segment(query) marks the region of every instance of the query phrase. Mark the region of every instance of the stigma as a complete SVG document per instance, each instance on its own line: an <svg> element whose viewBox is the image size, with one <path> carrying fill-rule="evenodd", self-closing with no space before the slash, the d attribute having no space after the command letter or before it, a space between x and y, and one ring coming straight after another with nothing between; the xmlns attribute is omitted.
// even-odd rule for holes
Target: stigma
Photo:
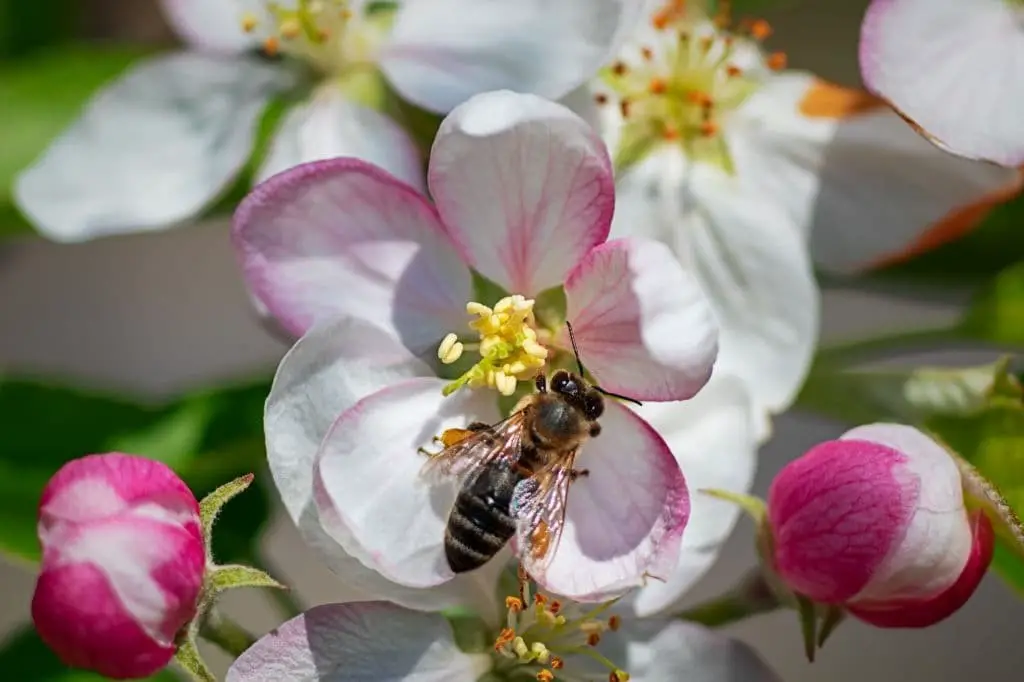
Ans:
<svg viewBox="0 0 1024 682"><path fill-rule="evenodd" d="M480 360L458 378L443 388L445 396L464 386L494 388L505 396L514 394L520 379L529 379L543 367L548 356L548 350L538 342L534 312L534 301L521 295L512 295L501 299L492 308L474 301L467 303L466 312L477 317L468 324L478 338L478 342L462 341L456 333L449 333L439 345L437 357L444 364L452 364L461 358L465 350L474 349L480 354Z"/></svg>
<svg viewBox="0 0 1024 682"><path fill-rule="evenodd" d="M617 157L630 157L664 143L679 145L691 160L717 165L730 174L734 170L724 133L730 114L756 92L770 72L785 67L785 57L780 53L765 56L760 43L771 35L771 26L765 20L747 20L734 25L728 11L728 3L721 3L719 12L712 18L689 9L683 0L669 0L653 14L642 44L627 45L616 60L602 71L601 82L605 89L594 96L599 106L613 106L613 98L623 119Z"/></svg>
<svg viewBox="0 0 1024 682"><path fill-rule="evenodd" d="M606 614L615 601L600 604L586 612L577 605L566 605L539 592L531 595L527 586L523 597L508 597L505 604L507 612L505 624L494 641L494 651L498 656L498 668L528 668L540 682L550 682L555 679L566 680L578 679L573 675L573 659L582 656L598 663L608 670L609 682L627 682L630 678L629 674L595 649L605 635L617 631L620 623L620 617ZM583 673L582 678L593 679L590 675Z"/></svg>

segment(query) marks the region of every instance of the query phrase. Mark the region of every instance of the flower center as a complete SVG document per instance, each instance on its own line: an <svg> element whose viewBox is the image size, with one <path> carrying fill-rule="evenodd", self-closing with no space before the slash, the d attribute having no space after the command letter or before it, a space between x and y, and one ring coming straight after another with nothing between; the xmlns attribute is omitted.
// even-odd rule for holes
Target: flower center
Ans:
<svg viewBox="0 0 1024 682"><path fill-rule="evenodd" d="M264 4L265 16L261 17L251 13L244 14L241 27L248 33L258 33L264 37L262 50L272 56L283 52L307 62L324 75L342 75L356 68L373 66L377 49L388 32L393 7L386 3L377 7L370 5L360 13L352 10L348 0L292 0L288 2L275 2L266 0Z"/></svg>
<svg viewBox="0 0 1024 682"><path fill-rule="evenodd" d="M561 603L538 592L530 597L528 584L524 592L526 604L518 597L506 598L507 617L506 624L495 639L494 650L498 657L495 667L496 671L509 671L530 667L537 669L534 677L542 682L550 682L555 679L569 681L595 678L585 673L575 677L567 667L567 661L576 656L584 656L598 663L609 671L608 678L611 682L626 682L631 676L595 649L605 634L617 630L620 623L618 616L603 617L615 601L601 604L586 612L576 605L565 608Z"/></svg>
<svg viewBox="0 0 1024 682"><path fill-rule="evenodd" d="M437 355L443 364L451 364L458 360L465 350L477 350L481 359L467 371L443 388L443 394L447 395L464 386L496 388L502 395L513 395L520 379L528 379L544 366L549 351L538 342L534 312L534 300L517 294L503 298L492 308L474 301L467 303L466 311L477 318L468 324L478 337L478 342L462 341L456 333L449 333L440 344Z"/></svg>
<svg viewBox="0 0 1024 682"><path fill-rule="evenodd" d="M692 160L718 165L728 172L734 171L723 132L729 115L756 91L770 70L784 68L785 57L781 52L765 57L759 45L772 31L765 20L746 20L732 30L726 6L713 20L686 9L684 0L671 0L652 16L650 40L645 44L627 46L616 61L602 71L602 80L617 100L623 118L622 135L616 154L616 166L630 165L660 142L677 143ZM608 94L598 93L595 99L600 106L610 105Z"/></svg>

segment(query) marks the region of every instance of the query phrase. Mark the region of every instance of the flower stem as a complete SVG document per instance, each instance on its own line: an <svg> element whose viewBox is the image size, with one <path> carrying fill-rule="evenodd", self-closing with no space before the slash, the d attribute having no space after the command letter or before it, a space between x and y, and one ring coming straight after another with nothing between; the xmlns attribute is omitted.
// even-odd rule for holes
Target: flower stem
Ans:
<svg viewBox="0 0 1024 682"><path fill-rule="evenodd" d="M827 346L820 348L815 359L815 364L820 366L845 364L861 359L865 356L922 346L929 347L960 340L963 336L958 325L895 332Z"/></svg>
<svg viewBox="0 0 1024 682"><path fill-rule="evenodd" d="M676 615L678 618L714 628L724 626L760 614L774 611L784 606L767 583L759 569L755 569L742 579L738 585L725 593L688 609Z"/></svg>
<svg viewBox="0 0 1024 682"><path fill-rule="evenodd" d="M230 655L237 657L256 642L256 637L236 622L225 615L217 609L213 609L207 615L200 628L200 636L214 644Z"/></svg>

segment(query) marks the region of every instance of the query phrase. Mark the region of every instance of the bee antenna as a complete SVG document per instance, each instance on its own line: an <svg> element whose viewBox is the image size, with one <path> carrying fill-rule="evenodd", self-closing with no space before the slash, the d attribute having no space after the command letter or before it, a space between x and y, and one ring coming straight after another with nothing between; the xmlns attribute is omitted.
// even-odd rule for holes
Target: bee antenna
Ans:
<svg viewBox="0 0 1024 682"><path fill-rule="evenodd" d="M605 396L616 398L632 403L638 406L642 406L642 402L636 399L616 393L608 391L596 385L592 387Z"/></svg>
<svg viewBox="0 0 1024 682"><path fill-rule="evenodd" d="M566 325L571 344L575 357L580 377L582 378L585 373L584 367L582 363L574 335L571 323L566 319Z"/></svg>
<svg viewBox="0 0 1024 682"><path fill-rule="evenodd" d="M580 377L583 378L585 374L584 366L583 366L575 339L571 323L566 319L566 325L571 344L575 357ZM643 404L638 400L606 390L594 384L593 388L603 395L610 397L616 398L641 406Z"/></svg>

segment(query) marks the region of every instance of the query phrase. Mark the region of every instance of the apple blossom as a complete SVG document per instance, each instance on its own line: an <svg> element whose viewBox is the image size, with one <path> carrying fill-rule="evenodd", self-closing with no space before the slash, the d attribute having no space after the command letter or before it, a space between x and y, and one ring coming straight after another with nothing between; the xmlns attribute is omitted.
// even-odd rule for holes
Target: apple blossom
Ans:
<svg viewBox="0 0 1024 682"><path fill-rule="evenodd" d="M867 87L885 99L935 145L955 154L1011 166L1024 165L1024 122L1018 114L1020 97L1024 92L1024 71L1018 66L1024 51L1024 6L1017 0L873 0L862 23L859 55L861 72Z"/></svg>
<svg viewBox="0 0 1024 682"><path fill-rule="evenodd" d="M495 635L493 648L468 654L457 647L450 624L439 614L415 612L384 602L328 604L314 608L275 629L237 659L227 674L226 682L276 682L283 679L317 682L346 682L370 679L381 682L475 682L480 679L594 680L601 679L640 682L674 682L683 678L711 682L777 682L778 678L752 649L737 641L690 623L679 621L643 621L606 615L608 604L586 612L542 598L521 610L509 609L508 622Z"/></svg>
<svg viewBox="0 0 1024 682"><path fill-rule="evenodd" d="M822 443L785 467L773 481L768 498L767 518L771 539L771 565L786 586L818 603L840 605L860 619L882 627L925 627L948 617L967 601L984 575L994 552L991 521L982 512L966 510L959 468L946 449L913 427L894 424L874 424L847 431L839 440Z"/></svg>
<svg viewBox="0 0 1024 682"><path fill-rule="evenodd" d="M191 49L144 60L95 95L80 117L17 179L13 193L20 208L48 237L61 241L79 241L110 234L163 229L197 215L224 194L251 160L258 128L269 101L282 96L297 103L283 117L255 171L257 181L300 162L345 155L367 159L415 187L422 187L422 163L416 144L399 123L383 113L392 88L406 100L434 112L446 112L472 94L498 88L514 88L558 98L588 78L608 56L640 7L641 0L414 0L387 2L362 0L162 0L165 11ZM262 59L253 53L259 46L282 59Z"/></svg>
<svg viewBox="0 0 1024 682"><path fill-rule="evenodd" d="M547 368L573 363L564 322L571 320L586 368L605 389L650 402L690 399L708 380L716 349L714 319L696 282L662 244L643 240L605 241L615 205L611 169L604 145L583 121L561 106L534 96L503 91L477 95L455 109L442 124L431 155L428 177L433 203L385 172L353 158L312 163L284 172L254 190L237 211L234 238L252 294L291 333L304 335L281 363L266 407L267 457L285 505L306 537L358 591L420 608L491 593L501 563L458 577L447 567L442 546L445 521L456 491L453 485L424 486L419 475L425 459L416 452L446 428L499 421L498 394L514 391L520 379L533 379L541 355ZM583 445L577 462L592 473L572 485L565 531L550 566L534 568L533 577L553 591L579 599L599 599L624 592L652 575L665 578L676 564L689 500L680 465L663 438L631 409L609 399L600 436ZM482 321L466 334L467 311ZM723 399L743 403L727 386Z"/></svg>
<svg viewBox="0 0 1024 682"><path fill-rule="evenodd" d="M679 257L690 264L708 293L721 327L718 368L746 380L761 415L785 410L802 384L817 341L819 297L812 266L847 272L873 266L954 237L975 225L988 206L1015 193L1021 186L1019 173L945 155L910 131L899 117L875 97L822 82L808 73L784 70L784 54L765 55L760 43L772 30L762 19L728 27L725 15L712 22L689 2L650 3L652 12L596 80L568 100L598 127L612 152L617 174L618 205L612 235L648 235L668 243ZM767 435L768 423L762 415L759 437Z"/></svg>
<svg viewBox="0 0 1024 682"><path fill-rule="evenodd" d="M40 502L38 531L43 551L41 570L32 600L32 617L39 635L67 665L91 669L114 679L145 677L164 667L175 653L175 636L195 615L205 569L205 552L198 503L189 489L165 464L140 457L118 453L87 456L65 464L46 485Z"/></svg>

